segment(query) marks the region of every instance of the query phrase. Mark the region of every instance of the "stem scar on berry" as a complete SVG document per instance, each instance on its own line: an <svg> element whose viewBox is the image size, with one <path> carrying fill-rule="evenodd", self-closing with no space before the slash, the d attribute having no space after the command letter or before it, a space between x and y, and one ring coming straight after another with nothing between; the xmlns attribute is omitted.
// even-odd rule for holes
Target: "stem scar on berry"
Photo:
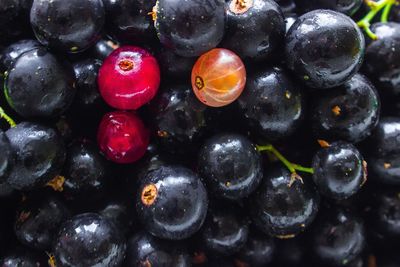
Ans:
<svg viewBox="0 0 400 267"><path fill-rule="evenodd" d="M229 5L229 9L232 13L240 15L246 12L252 7L253 7L253 0L232 0Z"/></svg>
<svg viewBox="0 0 400 267"><path fill-rule="evenodd" d="M145 186L142 191L141 198L142 203L147 206L151 206L155 201L157 197L158 193L158 192L157 188L155 184L149 184Z"/></svg>
<svg viewBox="0 0 400 267"><path fill-rule="evenodd" d="M270 153L274 155L278 160L282 162L285 166L291 173L291 178L288 187L290 187L297 181L304 183L303 179L302 178L297 172L298 171L312 174L314 173L314 169L312 168L304 167L300 165L292 163L283 156L273 145L269 144L261 146L257 145L256 147L257 151L261 152L265 151Z"/></svg>
<svg viewBox="0 0 400 267"><path fill-rule="evenodd" d="M205 84L204 85L204 81L200 76L196 76L195 81L195 85L198 90L199 90L203 89Z"/></svg>
<svg viewBox="0 0 400 267"><path fill-rule="evenodd" d="M124 71L129 71L133 69L134 67L134 62L132 60L128 59L125 59L121 60L118 64L119 68Z"/></svg>
<svg viewBox="0 0 400 267"><path fill-rule="evenodd" d="M61 192L64 190L63 186L65 182L65 177L63 176L57 175L57 176L47 183L46 186L52 187L54 191Z"/></svg>
<svg viewBox="0 0 400 267"><path fill-rule="evenodd" d="M317 141L319 145L323 148L327 148L330 147L329 141L328 143L327 141L320 139L317 140Z"/></svg>
<svg viewBox="0 0 400 267"><path fill-rule="evenodd" d="M46 252L45 252L49 258L48 261L48 265L51 267L56 267L56 262L55 257L52 253Z"/></svg>

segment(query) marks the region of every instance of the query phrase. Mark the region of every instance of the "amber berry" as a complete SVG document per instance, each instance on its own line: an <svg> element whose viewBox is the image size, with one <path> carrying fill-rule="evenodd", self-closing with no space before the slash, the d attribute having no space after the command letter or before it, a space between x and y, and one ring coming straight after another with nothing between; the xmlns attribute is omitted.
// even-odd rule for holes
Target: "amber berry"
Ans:
<svg viewBox="0 0 400 267"><path fill-rule="evenodd" d="M124 111L116 111L107 114L103 117L98 130L98 144L101 150L109 160L118 163L131 163L136 161L142 157L145 153L149 143L149 132L144 125L138 116L132 112Z"/></svg>
<svg viewBox="0 0 400 267"><path fill-rule="evenodd" d="M160 73L159 66L156 59L146 50L139 47L131 46L123 46L113 51L105 60L99 71L98 81L100 93L106 102L111 106L118 109L127 110L135 110L147 103L156 95L160 84Z"/></svg>
<svg viewBox="0 0 400 267"><path fill-rule="evenodd" d="M246 72L245 67L241 59L236 54L231 51L226 49L217 48L211 50L199 57L192 70L192 74L191 78L193 91L199 100L206 105L214 107L220 107L225 106L233 102L241 95L246 83Z"/></svg>

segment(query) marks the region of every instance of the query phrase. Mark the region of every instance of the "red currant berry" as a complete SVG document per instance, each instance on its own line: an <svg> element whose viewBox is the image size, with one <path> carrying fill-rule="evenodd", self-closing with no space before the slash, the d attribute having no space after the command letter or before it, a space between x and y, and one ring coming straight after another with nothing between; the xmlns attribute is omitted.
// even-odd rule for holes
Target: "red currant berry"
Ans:
<svg viewBox="0 0 400 267"><path fill-rule="evenodd" d="M131 46L123 46L113 51L105 60L99 71L98 81L100 93L106 102L111 106L118 109L129 110L135 110L147 103L156 95L160 84L160 73L159 66L156 59L146 50L139 47Z"/></svg>
<svg viewBox="0 0 400 267"><path fill-rule="evenodd" d="M108 159L117 163L133 163L142 157L145 153L149 143L149 132L137 115L131 112L123 111L116 111L107 114L103 117L98 130L98 134L97 138L100 149Z"/></svg>

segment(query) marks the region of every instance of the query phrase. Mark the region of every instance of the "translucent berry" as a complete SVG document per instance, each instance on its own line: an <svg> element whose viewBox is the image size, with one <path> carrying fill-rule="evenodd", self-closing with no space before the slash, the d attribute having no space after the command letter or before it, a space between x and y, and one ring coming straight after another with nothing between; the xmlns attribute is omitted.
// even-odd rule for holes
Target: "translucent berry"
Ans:
<svg viewBox="0 0 400 267"><path fill-rule="evenodd" d="M146 50L139 47L131 46L123 46L112 52L105 60L99 72L98 82L100 92L105 101L111 106L118 109L129 110L135 110L147 103L155 96L158 90L160 82L160 73L159 66L155 58Z"/></svg>
<svg viewBox="0 0 400 267"><path fill-rule="evenodd" d="M236 54L227 49L215 48L204 54L198 59L193 68L191 77L193 90L199 100L208 106L217 107L225 106L233 102L241 95L246 83L246 72L245 67L241 59Z"/></svg>
<svg viewBox="0 0 400 267"><path fill-rule="evenodd" d="M142 157L145 153L149 142L149 132L137 115L131 112L123 111L116 111L106 114L103 118L100 124L97 137L99 146L101 150L109 160L119 163L131 163L136 161Z"/></svg>

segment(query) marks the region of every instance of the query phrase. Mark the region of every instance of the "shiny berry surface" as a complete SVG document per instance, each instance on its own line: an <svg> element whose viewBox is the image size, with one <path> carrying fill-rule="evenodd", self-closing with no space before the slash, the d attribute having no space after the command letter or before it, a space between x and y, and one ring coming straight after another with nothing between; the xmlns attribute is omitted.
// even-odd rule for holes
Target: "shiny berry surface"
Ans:
<svg viewBox="0 0 400 267"><path fill-rule="evenodd" d="M136 161L142 157L145 153L149 142L149 133L138 116L133 113L122 111L117 111L106 114L103 118L99 126L97 138L100 149L108 159L117 163L131 163Z"/></svg>
<svg viewBox="0 0 400 267"><path fill-rule="evenodd" d="M367 177L366 168L366 163L357 148L350 144L345 142L336 142L325 148L321 148L315 155L312 163L314 170L313 179L320 193L328 198L339 199L344 199L356 194L366 181Z"/></svg>
<svg viewBox="0 0 400 267"><path fill-rule="evenodd" d="M198 175L186 168L178 166L163 166L155 170L148 172L146 176L141 179L136 198L136 208L139 220L148 232L157 237L170 240L180 240L185 239L191 236L201 228L206 217L208 205L207 191Z"/></svg>
<svg viewBox="0 0 400 267"><path fill-rule="evenodd" d="M323 89L338 86L342 84L353 76L359 69L362 63L365 47L365 42L361 31L357 26L352 19L343 14L329 10L314 10L299 17L289 30L286 36L286 45L285 50L287 67L301 80L309 87Z"/></svg>
<svg viewBox="0 0 400 267"><path fill-rule="evenodd" d="M123 46L112 52L105 60L99 72L98 81L100 93L106 102L111 106L118 109L127 110L135 110L147 103L154 97L158 90L160 82L160 73L159 66L156 59L146 50L139 47L131 46Z"/></svg>
<svg viewBox="0 0 400 267"><path fill-rule="evenodd" d="M212 107L220 107L228 105L237 99L242 92L246 83L246 69L241 59L236 54L229 50L225 49L216 48L204 54L198 59L193 68L191 78L193 91L201 102Z"/></svg>
<svg viewBox="0 0 400 267"><path fill-rule="evenodd" d="M54 249L55 258L58 266L102 266L115 267L120 266L124 258L126 248L126 244L121 232L111 221L100 215L93 213L80 214L67 221L61 226L56 238Z"/></svg>

